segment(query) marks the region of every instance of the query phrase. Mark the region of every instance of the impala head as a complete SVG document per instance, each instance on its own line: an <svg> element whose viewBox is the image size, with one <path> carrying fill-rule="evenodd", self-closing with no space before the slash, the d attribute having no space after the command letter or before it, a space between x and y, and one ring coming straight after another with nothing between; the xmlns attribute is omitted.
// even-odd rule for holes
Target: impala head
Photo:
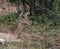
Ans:
<svg viewBox="0 0 60 49"><path fill-rule="evenodd" d="M24 13L23 11L19 16L20 16L20 19L21 23L31 25L32 23L32 21L28 19L28 15L31 13L28 12Z"/></svg>

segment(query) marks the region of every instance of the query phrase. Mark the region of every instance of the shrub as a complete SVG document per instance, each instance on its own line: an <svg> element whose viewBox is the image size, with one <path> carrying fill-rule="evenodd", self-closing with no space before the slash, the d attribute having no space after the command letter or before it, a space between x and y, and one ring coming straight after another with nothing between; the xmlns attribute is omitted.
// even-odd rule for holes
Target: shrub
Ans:
<svg viewBox="0 0 60 49"><path fill-rule="evenodd" d="M16 27L17 21L18 23L18 18L16 14L10 13L6 15L0 15L0 25L5 24L2 26L4 26L7 27L5 26L12 28Z"/></svg>

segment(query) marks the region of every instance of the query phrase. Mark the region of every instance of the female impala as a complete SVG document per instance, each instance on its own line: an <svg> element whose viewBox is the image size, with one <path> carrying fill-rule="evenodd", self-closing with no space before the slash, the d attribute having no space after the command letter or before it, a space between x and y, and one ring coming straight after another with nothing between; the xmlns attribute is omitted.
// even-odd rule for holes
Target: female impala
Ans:
<svg viewBox="0 0 60 49"><path fill-rule="evenodd" d="M27 17L27 16L29 13L30 12L24 13L22 12L19 16L18 23L16 27L17 28L13 30L9 28L0 28L0 39L5 39L7 41L14 41L18 39L16 38L20 38L20 35L22 31L22 25L23 23L26 24L30 25L31 23L31 22Z"/></svg>

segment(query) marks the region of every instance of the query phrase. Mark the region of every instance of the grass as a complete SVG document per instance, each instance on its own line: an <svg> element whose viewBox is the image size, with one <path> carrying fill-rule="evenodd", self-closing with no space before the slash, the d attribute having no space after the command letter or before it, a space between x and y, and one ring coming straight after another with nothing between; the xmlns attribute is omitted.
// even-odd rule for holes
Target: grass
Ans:
<svg viewBox="0 0 60 49"><path fill-rule="evenodd" d="M52 48L50 49L54 48L52 49L58 49L58 46L57 48L55 38L60 37L60 27L56 28L54 28L46 30L46 29L50 27L48 26L49 27L42 26L44 27L37 25L39 26L31 26L23 25L23 31L21 35L21 38L23 41L19 43L18 42L16 43L8 43L2 46L1 44L0 49L22 49L20 48L25 49L47 49Z"/></svg>

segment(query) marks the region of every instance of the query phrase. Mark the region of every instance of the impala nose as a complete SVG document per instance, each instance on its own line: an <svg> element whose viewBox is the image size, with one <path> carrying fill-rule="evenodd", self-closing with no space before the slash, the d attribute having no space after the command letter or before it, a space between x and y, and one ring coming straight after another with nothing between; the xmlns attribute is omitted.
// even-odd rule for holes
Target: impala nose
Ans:
<svg viewBox="0 0 60 49"><path fill-rule="evenodd" d="M32 21L31 21L27 24L30 25L32 24Z"/></svg>

